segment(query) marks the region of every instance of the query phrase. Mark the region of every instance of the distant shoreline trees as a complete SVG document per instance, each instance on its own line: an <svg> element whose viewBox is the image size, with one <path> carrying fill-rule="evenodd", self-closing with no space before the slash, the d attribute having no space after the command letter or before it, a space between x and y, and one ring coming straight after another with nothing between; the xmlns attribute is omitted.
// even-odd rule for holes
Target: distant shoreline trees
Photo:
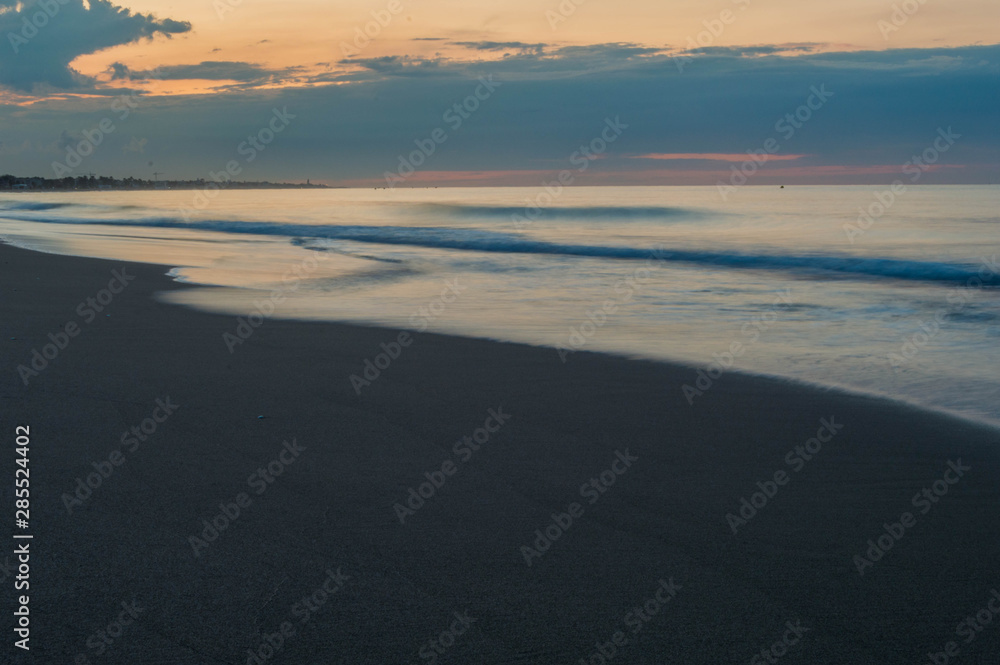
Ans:
<svg viewBox="0 0 1000 665"><path fill-rule="evenodd" d="M147 190L180 190L204 188L207 183L205 179L189 180L150 180L131 177L119 178L90 174L83 176L56 178L28 177L6 174L0 176L0 191L116 191ZM267 181L231 181L226 184L226 189L326 189L326 185L314 184L309 181L305 183L275 183Z"/></svg>

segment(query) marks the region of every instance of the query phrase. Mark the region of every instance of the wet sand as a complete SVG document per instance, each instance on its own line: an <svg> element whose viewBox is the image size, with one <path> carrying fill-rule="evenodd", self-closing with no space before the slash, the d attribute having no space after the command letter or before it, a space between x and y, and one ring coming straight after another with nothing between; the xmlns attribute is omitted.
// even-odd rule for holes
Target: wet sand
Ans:
<svg viewBox="0 0 1000 665"><path fill-rule="evenodd" d="M922 663L954 641L954 663L988 663L1000 652L1000 615L966 641L960 622L986 609L1000 583L1000 433L987 427L883 400L728 372L690 406L680 390L696 376L690 367L576 352L563 364L555 350L430 334L376 328L267 319L237 344L238 320L160 303L155 294L185 287L165 277L166 267L53 256L0 245L1 410L6 440L4 502L13 513L14 426L31 426L31 652L14 648L9 608L3 662L25 663L645 663L748 663L763 650L788 663ZM1 556L5 608L14 607L12 546ZM362 384L366 360L385 366L369 385Z"/></svg>

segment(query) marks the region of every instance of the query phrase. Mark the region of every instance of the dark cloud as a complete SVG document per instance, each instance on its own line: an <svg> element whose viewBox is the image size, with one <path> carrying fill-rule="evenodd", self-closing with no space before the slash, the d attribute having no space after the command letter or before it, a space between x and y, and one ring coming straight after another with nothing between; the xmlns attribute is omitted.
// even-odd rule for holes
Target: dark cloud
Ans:
<svg viewBox="0 0 1000 665"><path fill-rule="evenodd" d="M502 71L511 75L538 78L568 76L633 67L640 62L653 62L652 57L663 54L664 49L629 43L614 43L577 46L551 46L518 42L452 42L479 51L502 51L506 45L516 44L524 47L516 53L505 54L503 61L451 57L413 58L409 56L392 56L346 59L341 62L358 65L381 77L478 76L485 71ZM365 80L364 76L355 76L353 80Z"/></svg>
<svg viewBox="0 0 1000 665"><path fill-rule="evenodd" d="M557 58L591 60L595 58L604 58L610 60L631 60L664 52L663 48L643 46L639 44L618 42L619 43L610 43L587 45L564 46L554 50L550 55Z"/></svg>
<svg viewBox="0 0 1000 665"><path fill-rule="evenodd" d="M548 45L544 43L528 43L516 41L501 42L491 41L477 41L473 42L465 41L454 41L449 44L475 50L490 51L508 51L512 50L524 52L533 52L539 54L543 53L545 49Z"/></svg>
<svg viewBox="0 0 1000 665"><path fill-rule="evenodd" d="M157 18L151 14L138 14L105 0L90 0L88 9L81 0L40 4L34 0L29 0L23 4L3 0L3 6L11 8L0 14L0 34L5 35L10 47L0 48L0 85L19 91L29 92L37 86L47 86L58 89L75 89L93 85L93 80L72 69L69 63L79 56L116 46L130 43L159 34L167 36L187 32L191 29L190 23Z"/></svg>
<svg viewBox="0 0 1000 665"><path fill-rule="evenodd" d="M342 62L358 65L363 68L382 75L409 77L421 76L449 75L444 66L448 64L448 60L444 58L415 58L408 56L382 56L384 57L347 59Z"/></svg>
<svg viewBox="0 0 1000 665"><path fill-rule="evenodd" d="M350 60L357 67L312 76L314 82L336 81L349 84L262 90L230 89L226 94L144 98L142 104L89 160L87 170L127 175L119 161L130 136L148 137L147 151L157 154L158 167L182 177L203 177L235 157L238 144L265 124L276 106L297 116L290 127L247 169L248 177L274 179L380 177L436 128L449 128L442 115L477 89L480 77L492 74L499 87L428 159L425 170L510 170L566 168L571 153L600 134L606 118L618 118L629 127L592 171L616 171L671 167L670 163L622 158L647 153L740 153L761 148L766 139L778 137L781 154L806 154L802 165L900 165L929 146L940 128L949 128L962 136L943 157L951 177L967 182L997 182L1000 145L996 89L1000 74L1000 45L848 52L814 52L803 48L790 56L788 45L755 46L753 51L714 51L684 55L639 45L605 44L577 47L548 47L543 54L527 53L489 60L477 51L463 58L423 60L404 56ZM0 107L0 142L52 147L3 156L13 171L42 172L58 156L53 142L64 129L76 137L107 112L107 99L36 102L29 113L16 107ZM790 139L776 133L775 123L804 104L814 85L834 94ZM926 183L948 174L927 174Z"/></svg>
<svg viewBox="0 0 1000 665"><path fill-rule="evenodd" d="M819 51L818 44L788 44L735 47L713 47L691 50L674 50L629 43L608 43L591 45L547 47L538 52L525 51L497 60L453 57L415 58L407 56L346 59L341 62L359 65L377 77L356 77L352 80L377 80L394 77L431 76L474 78L487 71L515 79L542 80L584 76L590 81L609 73L625 77L669 77L658 82L664 83L681 74L688 79L727 74L750 78L736 80L736 86L741 89L749 79L765 94L773 92L763 79L807 73L856 76L849 71L881 71L918 76L934 75L946 72L996 70L998 45L926 49L893 49L881 51L855 51L837 52ZM716 95L727 95L729 90L719 90Z"/></svg>
<svg viewBox="0 0 1000 665"><path fill-rule="evenodd" d="M826 45L818 43L797 43L795 44L744 46L713 46L691 49L686 53L693 54L741 57L750 57L766 55L812 52L816 51Z"/></svg>
<svg viewBox="0 0 1000 665"><path fill-rule="evenodd" d="M119 62L115 62L110 65L109 70L111 73L112 80L117 80L132 79L132 72L127 66Z"/></svg>
<svg viewBox="0 0 1000 665"><path fill-rule="evenodd" d="M283 99L314 112L319 120L335 113L338 123L309 125L302 131L318 138L298 163L321 171L324 154L345 154L338 177L361 173L375 177L395 164L399 153L413 148L414 140L443 125L442 114L476 89L478 77L492 73L501 86L434 156L430 170L486 170L562 168L573 151L600 131L604 118L618 116L630 127L597 168L628 170L651 166L615 157L653 152L704 152L739 153L760 148L766 139L777 136L783 153L810 154L809 164L899 165L934 141L938 127L951 127L964 137L947 155L948 163L972 165L954 172L976 182L995 180L1000 144L996 91L1000 73L1000 45L875 51L815 52L812 46L779 44L697 54L683 60L662 49L629 43L548 48L543 54L525 53L498 60L439 58L431 62L400 58L371 59L352 85L284 93ZM791 139L776 133L776 123L805 103L814 85L835 94Z"/></svg>
<svg viewBox="0 0 1000 665"><path fill-rule="evenodd" d="M71 146L77 145L82 140L82 136L77 136L71 135L67 130L63 130L56 142L56 146L60 151L66 149Z"/></svg>
<svg viewBox="0 0 1000 665"><path fill-rule="evenodd" d="M141 71L131 70L122 63L111 64L112 79L143 80L153 79L164 80L230 80L248 83L262 83L283 80L302 69L297 67L288 69L274 70L252 63L233 61L204 61L197 64L186 65L164 66L155 70Z"/></svg>

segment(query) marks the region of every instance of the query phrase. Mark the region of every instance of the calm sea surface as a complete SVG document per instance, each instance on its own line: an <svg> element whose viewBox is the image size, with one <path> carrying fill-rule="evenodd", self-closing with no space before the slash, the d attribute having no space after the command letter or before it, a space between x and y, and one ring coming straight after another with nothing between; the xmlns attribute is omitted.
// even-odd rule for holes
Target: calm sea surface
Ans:
<svg viewBox="0 0 1000 665"><path fill-rule="evenodd" d="M738 369L872 392L1000 424L1000 186L909 187L890 201L884 187L743 187L723 200L715 187L572 187L553 197L540 188L485 188L218 192L213 198L191 191L0 194L0 235L11 243L50 252L160 263L178 279L207 287L164 297L173 303L246 316L278 295L273 316L370 323L548 345L569 363L578 349L684 361L693 365L687 395L697 409L700 389L730 365ZM664 386L664 391L684 391L684 386Z"/></svg>

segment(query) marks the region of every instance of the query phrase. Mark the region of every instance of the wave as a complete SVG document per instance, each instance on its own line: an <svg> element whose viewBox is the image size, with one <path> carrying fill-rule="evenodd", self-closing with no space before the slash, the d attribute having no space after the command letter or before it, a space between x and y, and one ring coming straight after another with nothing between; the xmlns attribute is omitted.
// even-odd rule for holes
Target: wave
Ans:
<svg viewBox="0 0 1000 665"><path fill-rule="evenodd" d="M598 220L702 218L706 212L688 208L653 206L603 206L551 207L527 205L517 206L500 206L427 203L420 207L432 212L449 216L494 219L502 218L506 220L515 219L529 220L542 219Z"/></svg>
<svg viewBox="0 0 1000 665"><path fill-rule="evenodd" d="M841 255L747 254L743 253L654 247L640 248L619 246L564 244L532 239L524 236L486 230L434 227L300 225L283 223L217 220L185 221L174 218L152 218L125 220L22 216L23 221L69 224L93 224L155 228L193 229L234 234L281 236L295 238L320 238L377 244L513 254L535 254L633 260L643 260L717 266L730 269L775 270L854 277L870 277L920 281L961 283L978 278L978 267L945 263L887 258L866 258ZM983 282L989 285L1000 283L996 274L992 273ZM2 215L15 220L19 216Z"/></svg>
<svg viewBox="0 0 1000 665"><path fill-rule="evenodd" d="M74 205L69 203L55 202L48 203L44 202L0 201L0 210L14 210L37 211L41 211L57 209Z"/></svg>

